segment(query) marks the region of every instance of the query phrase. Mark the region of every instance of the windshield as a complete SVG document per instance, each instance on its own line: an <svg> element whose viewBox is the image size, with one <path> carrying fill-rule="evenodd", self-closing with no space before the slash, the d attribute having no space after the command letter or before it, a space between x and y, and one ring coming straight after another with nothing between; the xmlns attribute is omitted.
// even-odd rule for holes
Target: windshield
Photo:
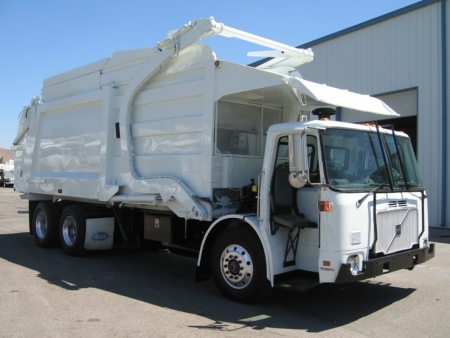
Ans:
<svg viewBox="0 0 450 338"><path fill-rule="evenodd" d="M381 133L381 143L377 133L336 129L327 129L323 135L323 140L328 178L329 183L335 188L353 190L369 190L375 187L390 189L392 181L392 187L397 190L405 190L423 186L419 174L416 161L409 138L396 136L397 144L392 134Z"/></svg>

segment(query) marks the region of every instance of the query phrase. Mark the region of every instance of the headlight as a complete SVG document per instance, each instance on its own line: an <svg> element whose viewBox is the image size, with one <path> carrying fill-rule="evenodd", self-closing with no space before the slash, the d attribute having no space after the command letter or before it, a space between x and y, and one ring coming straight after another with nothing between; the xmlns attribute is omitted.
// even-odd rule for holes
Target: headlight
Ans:
<svg viewBox="0 0 450 338"><path fill-rule="evenodd" d="M360 273L360 260L358 255L353 255L355 256L349 256L347 260L347 264L350 264L350 270L353 275L356 275Z"/></svg>

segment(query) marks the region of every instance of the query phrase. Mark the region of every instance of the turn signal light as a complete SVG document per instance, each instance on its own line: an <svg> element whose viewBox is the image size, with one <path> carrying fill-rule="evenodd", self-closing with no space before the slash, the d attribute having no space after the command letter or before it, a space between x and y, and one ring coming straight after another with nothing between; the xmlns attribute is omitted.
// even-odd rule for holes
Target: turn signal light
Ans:
<svg viewBox="0 0 450 338"><path fill-rule="evenodd" d="M323 266L330 266L331 265L330 261L323 261Z"/></svg>
<svg viewBox="0 0 450 338"><path fill-rule="evenodd" d="M319 210L322 211L328 212L330 211L331 203L328 201L319 201Z"/></svg>

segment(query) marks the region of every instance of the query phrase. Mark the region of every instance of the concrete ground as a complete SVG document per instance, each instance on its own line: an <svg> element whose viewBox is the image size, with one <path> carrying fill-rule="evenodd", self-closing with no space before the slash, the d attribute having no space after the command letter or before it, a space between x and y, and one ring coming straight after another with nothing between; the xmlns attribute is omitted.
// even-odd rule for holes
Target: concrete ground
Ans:
<svg viewBox="0 0 450 338"><path fill-rule="evenodd" d="M342 285L321 285L305 293L282 290L275 290L269 299L257 305L242 305L224 299L211 281L195 284L194 279L196 260L164 252L147 252L134 248L116 247L110 251L89 253L82 257L68 257L60 248L44 249L37 247L32 236L28 234L27 202L21 200L12 188L0 188L0 337L233 337L237 336L256 337L284 337L317 335L327 337L445 337L450 335L450 229L431 229L430 241L436 243L436 258L410 271L404 270L366 281Z"/></svg>

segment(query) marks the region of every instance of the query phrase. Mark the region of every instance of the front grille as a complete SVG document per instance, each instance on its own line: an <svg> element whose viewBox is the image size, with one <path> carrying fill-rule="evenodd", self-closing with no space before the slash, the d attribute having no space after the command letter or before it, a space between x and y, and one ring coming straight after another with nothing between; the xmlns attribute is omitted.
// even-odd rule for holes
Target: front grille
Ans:
<svg viewBox="0 0 450 338"><path fill-rule="evenodd" d="M392 200L388 202L388 208L394 208L403 207L407 207L407 205L408 205L406 200Z"/></svg>
<svg viewBox="0 0 450 338"><path fill-rule="evenodd" d="M400 208L396 209L386 210L377 212L376 216L377 224L377 239L374 252L379 253L387 254L411 248L413 245L418 243L418 212L416 208Z"/></svg>

